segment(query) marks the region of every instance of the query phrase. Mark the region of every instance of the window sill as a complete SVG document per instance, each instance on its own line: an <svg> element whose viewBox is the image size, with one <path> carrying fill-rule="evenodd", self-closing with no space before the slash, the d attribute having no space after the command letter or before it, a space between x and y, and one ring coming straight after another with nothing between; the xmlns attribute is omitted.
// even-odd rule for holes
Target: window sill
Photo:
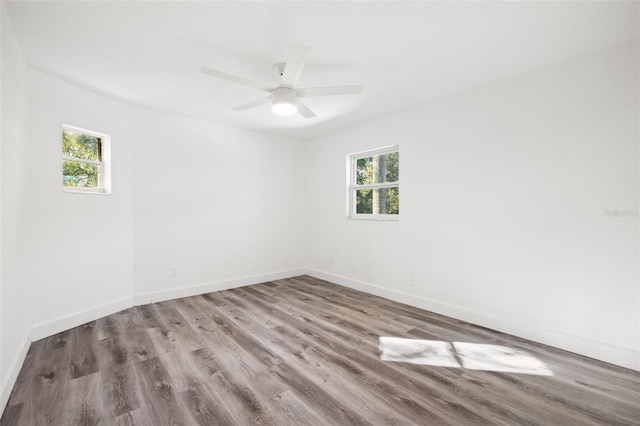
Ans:
<svg viewBox="0 0 640 426"><path fill-rule="evenodd" d="M64 187L62 191L65 193L82 194L106 195L110 195L112 193L109 191L107 191L103 189L93 188L72 188Z"/></svg>
<svg viewBox="0 0 640 426"><path fill-rule="evenodd" d="M347 218L354 220L377 221L382 221L399 222L399 215L383 215L377 214L379 215L359 214L352 214Z"/></svg>

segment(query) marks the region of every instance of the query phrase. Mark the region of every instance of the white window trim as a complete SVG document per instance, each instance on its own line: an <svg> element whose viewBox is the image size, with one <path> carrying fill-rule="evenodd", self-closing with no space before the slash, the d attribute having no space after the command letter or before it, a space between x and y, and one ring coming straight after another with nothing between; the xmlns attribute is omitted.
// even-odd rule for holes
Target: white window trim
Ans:
<svg viewBox="0 0 640 426"><path fill-rule="evenodd" d="M100 186L95 188L75 187L62 185L63 192L68 193L101 194L106 195L111 194L111 140L110 135L62 123L62 129L70 132L81 133L101 139L100 140L102 161L85 160L85 159L78 160L87 163L100 165ZM79 161L74 157L70 157L61 155L60 170L62 170L63 160L70 160ZM60 138L57 142L60 143Z"/></svg>
<svg viewBox="0 0 640 426"><path fill-rule="evenodd" d="M359 185L355 185L355 179L356 163L358 159L378 155L386 154L394 152L399 152L399 145L393 145L355 153L347 155L347 217L351 219L362 220L385 221L399 221L399 214L359 214L355 213L356 209L356 189L400 187L400 178L397 182Z"/></svg>

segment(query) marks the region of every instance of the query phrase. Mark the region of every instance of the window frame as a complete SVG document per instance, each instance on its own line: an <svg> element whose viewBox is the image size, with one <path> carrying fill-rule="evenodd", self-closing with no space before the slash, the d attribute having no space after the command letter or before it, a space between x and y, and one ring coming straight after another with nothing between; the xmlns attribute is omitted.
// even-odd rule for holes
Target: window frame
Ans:
<svg viewBox="0 0 640 426"><path fill-rule="evenodd" d="M98 161L63 155L65 154L61 152L61 172L64 166L64 161L75 161L84 163L97 165L99 167L98 178L98 185L95 187L90 187L68 186L62 183L62 191L68 193L101 194L111 194L111 138L107 134L67 124L62 124L59 142L62 151L62 133L65 131L84 134L99 139L99 147L98 149L100 158Z"/></svg>
<svg viewBox="0 0 640 426"><path fill-rule="evenodd" d="M400 173L398 170L398 180L394 182L390 182L369 184L357 184L356 172L357 168L357 162L359 159L397 152L399 156L400 149L398 144L350 154L347 157L347 217L351 219L364 220L393 221L399 221L400 214L378 214L356 213L356 196L357 190L367 189L390 188L398 188L399 192L400 182Z"/></svg>

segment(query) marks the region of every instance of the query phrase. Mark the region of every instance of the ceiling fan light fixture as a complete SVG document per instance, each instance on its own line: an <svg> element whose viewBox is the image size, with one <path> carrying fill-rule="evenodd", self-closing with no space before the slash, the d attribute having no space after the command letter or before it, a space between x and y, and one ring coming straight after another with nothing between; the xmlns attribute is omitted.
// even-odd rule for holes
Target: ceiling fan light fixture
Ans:
<svg viewBox="0 0 640 426"><path fill-rule="evenodd" d="M272 112L281 116L289 116L294 114L298 111L297 104L297 95L294 89L283 87L278 87L272 91L271 95L272 107Z"/></svg>
<svg viewBox="0 0 640 426"><path fill-rule="evenodd" d="M295 114L297 111L297 107L296 103L289 100L281 99L272 103L272 112L280 116L289 116Z"/></svg>

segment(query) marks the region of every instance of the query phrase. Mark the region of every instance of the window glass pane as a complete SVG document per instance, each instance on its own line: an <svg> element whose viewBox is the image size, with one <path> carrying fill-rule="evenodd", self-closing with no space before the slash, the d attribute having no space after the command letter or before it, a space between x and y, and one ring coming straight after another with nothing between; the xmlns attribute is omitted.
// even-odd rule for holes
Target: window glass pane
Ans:
<svg viewBox="0 0 640 426"><path fill-rule="evenodd" d="M383 188L379 190L385 192L386 192L385 197L385 204L386 214L399 214L399 187L394 187L392 188Z"/></svg>
<svg viewBox="0 0 640 426"><path fill-rule="evenodd" d="M100 159L100 138L95 137L80 133L71 132L63 129L62 141L63 155L68 156L75 157L83 159L99 161Z"/></svg>
<svg viewBox="0 0 640 426"><path fill-rule="evenodd" d="M365 189L361 190L356 190L356 214L372 214L372 199L373 191L370 189Z"/></svg>
<svg viewBox="0 0 640 426"><path fill-rule="evenodd" d="M367 157L365 158L361 158L356 161L356 184L360 185L365 184L373 184L373 174L372 163L373 157Z"/></svg>
<svg viewBox="0 0 640 426"><path fill-rule="evenodd" d="M386 182L397 182L399 179L399 152L393 152L386 155L385 163L386 167Z"/></svg>
<svg viewBox="0 0 640 426"><path fill-rule="evenodd" d="M99 183L99 166L97 165L77 161L63 160L63 186L82 187L97 187Z"/></svg>
<svg viewBox="0 0 640 426"><path fill-rule="evenodd" d="M386 188L366 189L356 190L356 214L399 214L399 188L395 187L390 188Z"/></svg>
<svg viewBox="0 0 640 426"><path fill-rule="evenodd" d="M395 152L387 154L379 155L357 159L356 164L356 184L360 185L365 184L369 184L391 182L397 182L399 179L399 152Z"/></svg>

